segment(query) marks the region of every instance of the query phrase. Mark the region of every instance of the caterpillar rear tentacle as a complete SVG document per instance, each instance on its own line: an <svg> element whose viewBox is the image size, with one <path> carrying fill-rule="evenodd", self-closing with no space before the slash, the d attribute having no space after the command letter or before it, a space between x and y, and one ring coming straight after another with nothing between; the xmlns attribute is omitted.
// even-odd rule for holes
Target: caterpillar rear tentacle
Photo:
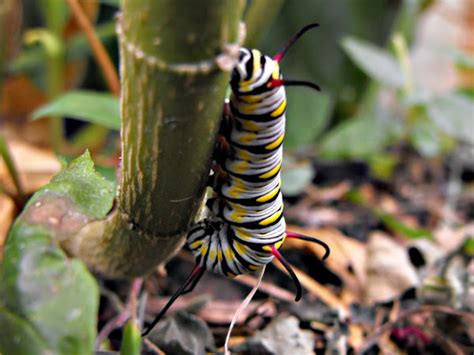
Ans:
<svg viewBox="0 0 474 355"><path fill-rule="evenodd" d="M296 302L302 297L302 288L295 273L279 251L281 246L286 238L295 238L319 244L325 248L324 259L329 255L329 247L322 241L286 231L286 224L283 215L283 203L280 174L283 150L282 146L285 133L285 122L286 100L285 86L306 86L319 91L319 85L304 81L283 79L279 65L289 49L305 32L319 25L311 23L298 32L279 53L272 58L264 55L259 50L242 48L230 82L232 93L230 99L225 102L222 122L212 168L214 172L211 181L215 196L206 202L211 215L193 226L187 235L187 245L196 258L196 266L183 284L173 296L143 334L147 335L180 295L191 291L205 272L210 271L231 278L241 274L254 272L260 270L275 258L281 261L295 283L296 289Z"/></svg>

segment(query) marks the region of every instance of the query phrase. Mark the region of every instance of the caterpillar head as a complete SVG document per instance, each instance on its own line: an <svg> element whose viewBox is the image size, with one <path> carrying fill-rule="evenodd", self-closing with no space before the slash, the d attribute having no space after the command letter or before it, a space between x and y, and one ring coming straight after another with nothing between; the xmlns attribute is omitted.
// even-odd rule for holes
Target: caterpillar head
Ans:
<svg viewBox="0 0 474 355"><path fill-rule="evenodd" d="M232 73L232 76L230 84L233 91L238 94L256 94L264 92L270 88L270 83L274 80L281 79L280 68L278 62L274 60L270 57L262 54L259 50L253 49L241 48L240 53L239 60Z"/></svg>
<svg viewBox="0 0 474 355"><path fill-rule="evenodd" d="M230 84L233 91L236 95L256 95L261 94L268 90L282 86L306 86L319 91L320 89L318 85L311 82L296 80L283 80L281 75L279 63L285 56L288 51L298 40L301 36L309 30L320 25L314 23L306 26L293 36L282 50L276 54L273 58L262 54L259 50L253 49L241 48L239 60L233 71Z"/></svg>

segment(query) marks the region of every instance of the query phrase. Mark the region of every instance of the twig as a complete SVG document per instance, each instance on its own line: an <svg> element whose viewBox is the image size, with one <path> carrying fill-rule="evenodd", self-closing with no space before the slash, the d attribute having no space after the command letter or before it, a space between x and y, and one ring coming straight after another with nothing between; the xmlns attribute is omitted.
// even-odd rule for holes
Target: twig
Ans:
<svg viewBox="0 0 474 355"><path fill-rule="evenodd" d="M120 82L117 73L109 55L100 41L91 23L78 2L78 0L67 0L74 16L82 30L85 34L91 46L93 54L99 65L102 71L108 87L109 89L114 95L119 96L120 92Z"/></svg>
<svg viewBox="0 0 474 355"><path fill-rule="evenodd" d="M132 281L127 302L118 315L105 324L105 325L101 330L96 340L95 347L97 349L99 349L101 344L109 335L113 330L123 326L127 320L131 317L136 319L136 313L137 299L143 283L143 278L137 278Z"/></svg>
<svg viewBox="0 0 474 355"><path fill-rule="evenodd" d="M147 338L143 338L144 343L148 348L156 353L156 354L161 355L165 355L165 352L163 351L157 346Z"/></svg>
<svg viewBox="0 0 474 355"><path fill-rule="evenodd" d="M5 163L7 170L8 171L17 191L18 200L24 201L24 192L18 173L7 144L5 138L0 133L0 157L2 157Z"/></svg>

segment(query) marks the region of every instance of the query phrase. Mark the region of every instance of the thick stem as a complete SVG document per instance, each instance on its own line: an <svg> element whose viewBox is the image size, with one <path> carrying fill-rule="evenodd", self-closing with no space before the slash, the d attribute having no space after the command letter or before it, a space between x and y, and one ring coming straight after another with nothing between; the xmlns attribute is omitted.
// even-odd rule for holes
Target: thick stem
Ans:
<svg viewBox="0 0 474 355"><path fill-rule="evenodd" d="M224 0L195 1L195 7L187 0L125 0L118 26L121 53L122 167L117 207L108 220L95 222L85 227L75 239L68 242L68 248L73 254L78 255L95 269L110 276L136 276L141 275L172 256L181 243L198 210L210 167L210 160L230 73L219 70L216 64L217 56L225 55L227 45L236 42L241 5L240 1Z"/></svg>

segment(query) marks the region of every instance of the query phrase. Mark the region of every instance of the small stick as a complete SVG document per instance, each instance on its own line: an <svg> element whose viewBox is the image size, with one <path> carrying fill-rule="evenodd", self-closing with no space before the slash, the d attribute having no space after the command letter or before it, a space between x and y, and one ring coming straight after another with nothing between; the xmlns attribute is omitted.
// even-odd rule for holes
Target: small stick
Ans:
<svg viewBox="0 0 474 355"><path fill-rule="evenodd" d="M74 16L85 35L86 35L87 39L91 46L93 54L99 65L104 75L108 88L114 95L119 96L120 92L120 82L117 73L110 57L97 36L95 31L90 21L77 0L67 0Z"/></svg>

